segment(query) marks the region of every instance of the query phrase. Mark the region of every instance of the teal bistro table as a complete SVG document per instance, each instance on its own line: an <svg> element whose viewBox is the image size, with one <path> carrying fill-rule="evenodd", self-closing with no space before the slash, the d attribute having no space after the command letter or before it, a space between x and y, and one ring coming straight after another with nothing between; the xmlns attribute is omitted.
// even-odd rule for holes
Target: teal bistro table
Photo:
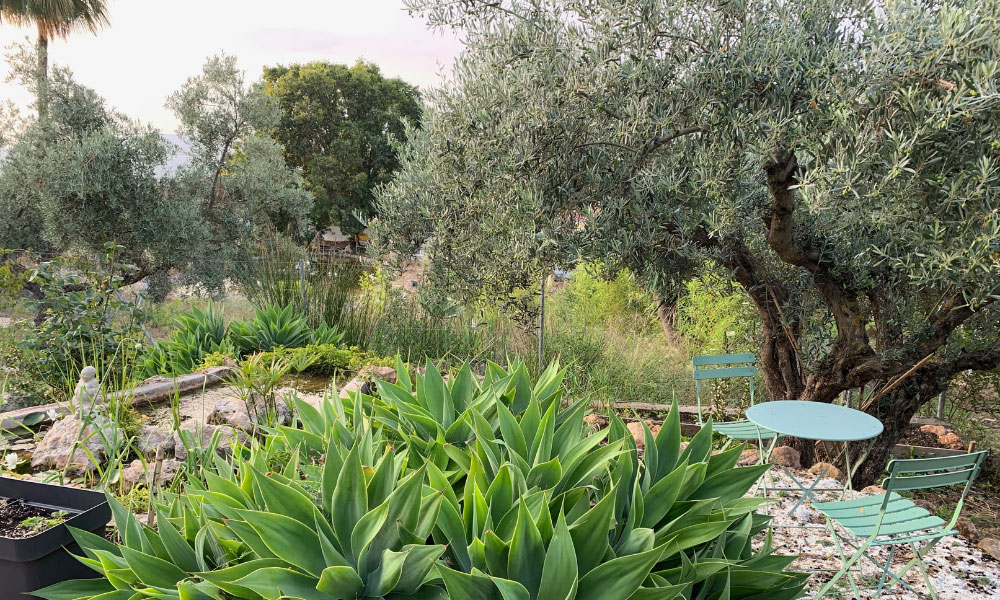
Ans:
<svg viewBox="0 0 1000 600"><path fill-rule="evenodd" d="M879 420L863 412L845 406L809 401L787 400L759 403L746 410L746 418L760 427L789 436L811 440L843 443L847 474L841 494L842 500L852 488L851 482L856 470L868 455L876 437L882 433L883 425ZM807 488L785 467L785 472L803 494L789 514L793 513L807 497L815 499L813 491L825 473L819 473L813 485ZM849 443L869 440L864 452L852 467Z"/></svg>

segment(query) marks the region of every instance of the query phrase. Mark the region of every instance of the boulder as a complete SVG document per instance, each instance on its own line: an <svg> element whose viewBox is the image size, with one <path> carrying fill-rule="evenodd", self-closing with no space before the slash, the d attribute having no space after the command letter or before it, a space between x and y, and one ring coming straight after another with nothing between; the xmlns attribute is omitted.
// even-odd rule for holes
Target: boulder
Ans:
<svg viewBox="0 0 1000 600"><path fill-rule="evenodd" d="M339 396L343 398L349 397L349 393L358 392L364 393L362 389L368 382L363 378L359 376L352 379L339 390Z"/></svg>
<svg viewBox="0 0 1000 600"><path fill-rule="evenodd" d="M753 448L748 448L742 451L737 463L738 466L751 466L757 464L760 459L760 455L757 449Z"/></svg>
<svg viewBox="0 0 1000 600"><path fill-rule="evenodd" d="M164 452L168 454L174 452L174 443L172 431L162 429L152 425L144 425L141 429L137 441L136 439L137 450L147 458L154 458L158 447L164 445Z"/></svg>
<svg viewBox="0 0 1000 600"><path fill-rule="evenodd" d="M818 477L822 475L821 477L842 480L843 476L842 472L835 466L827 462L817 462L808 469L808 472L813 475Z"/></svg>
<svg viewBox="0 0 1000 600"><path fill-rule="evenodd" d="M250 433L253 429L253 421L259 415L263 415L266 410L266 404L263 398L257 398L255 406L255 414L251 415L246 404L241 400L234 398L225 398L216 402L214 409L206 418L206 422L215 425L227 425ZM275 404L276 415L278 424L286 424L290 419L291 412L284 400L276 397Z"/></svg>
<svg viewBox="0 0 1000 600"><path fill-rule="evenodd" d="M871 485L864 488L860 491L861 495L871 496L884 494L886 490L879 485Z"/></svg>
<svg viewBox="0 0 1000 600"><path fill-rule="evenodd" d="M1000 539L989 537L987 538L983 538L976 546L995 560L1000 560Z"/></svg>
<svg viewBox="0 0 1000 600"><path fill-rule="evenodd" d="M155 462L151 461L144 464L141 460L136 459L125 469L122 472L121 479L127 489L139 484L148 485L152 476L152 472L155 466ZM174 459L165 459L161 464L160 473L158 481L160 486L169 485L177 475L180 463Z"/></svg>
<svg viewBox="0 0 1000 600"><path fill-rule="evenodd" d="M219 444L216 450L221 454L228 454L233 440L238 437L242 441L246 440L247 435L243 430L231 427L214 425L206 423L202 424L194 421L190 421L181 426L181 431L188 432L184 435L202 448L206 448L217 430L221 430ZM187 449L181 439L179 430L173 432L174 454L177 459L182 461L187 459Z"/></svg>
<svg viewBox="0 0 1000 600"><path fill-rule="evenodd" d="M956 450L965 450L966 446L960 438L954 433L948 433L938 437L938 442L944 447Z"/></svg>
<svg viewBox="0 0 1000 600"><path fill-rule="evenodd" d="M640 421L627 423L627 427L632 436L638 449L644 448L645 440L645 431ZM654 436L659 432L660 425L647 422L646 424Z"/></svg>
<svg viewBox="0 0 1000 600"><path fill-rule="evenodd" d="M595 430L599 430L604 423L604 418L599 415L591 413L584 416L583 420L591 429Z"/></svg>
<svg viewBox="0 0 1000 600"><path fill-rule="evenodd" d="M930 433L939 437L947 434L948 432L947 428L941 425L929 425L922 425L919 429L923 432Z"/></svg>
<svg viewBox="0 0 1000 600"><path fill-rule="evenodd" d="M968 517L960 517L956 523L955 528L960 535L974 541L978 538L978 533L975 525Z"/></svg>
<svg viewBox="0 0 1000 600"><path fill-rule="evenodd" d="M369 381L378 380L383 380L389 383L397 383L397 374L394 368L390 367L369 365L364 367L358 372L358 376Z"/></svg>
<svg viewBox="0 0 1000 600"><path fill-rule="evenodd" d="M781 466L789 468L801 468L800 452L791 447L787 446L779 446L774 448L770 455L770 461Z"/></svg>
<svg viewBox="0 0 1000 600"><path fill-rule="evenodd" d="M70 471L76 473L94 471L98 465L94 464L83 448L87 449L99 463L103 463L106 453L100 436L92 424L86 424L76 416L67 416L54 424L45 434L33 453L30 466L35 469L65 469L68 465Z"/></svg>

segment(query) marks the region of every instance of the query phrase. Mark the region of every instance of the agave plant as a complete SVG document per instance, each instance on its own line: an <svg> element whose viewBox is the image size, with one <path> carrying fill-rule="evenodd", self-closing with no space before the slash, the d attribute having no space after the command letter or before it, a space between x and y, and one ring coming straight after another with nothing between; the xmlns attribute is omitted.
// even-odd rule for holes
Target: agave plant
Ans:
<svg viewBox="0 0 1000 600"><path fill-rule="evenodd" d="M611 444L626 445L628 452L609 452L598 470L604 472L592 486L582 482L532 485L512 462L504 463L493 478L483 477L475 466L469 471L463 499L446 493L434 534L435 541L446 545L453 566L437 566L451 598L462 600L476 598L531 599L540 598L620 600L648 598L795 598L802 592L805 576L782 572L795 557L772 556L769 536L761 550L753 551L751 539L766 528L768 518L753 512L764 500L742 498L767 466L734 469L741 446L712 456L710 424L681 452L678 410L674 410L657 437L647 433L646 462L638 462L634 442L619 419L610 434ZM432 483L442 475L429 468Z"/></svg>
<svg viewBox="0 0 1000 600"><path fill-rule="evenodd" d="M176 318L177 327L168 339L160 342L149 350L140 365L140 370L147 376L159 374L177 374L190 373L199 367L208 353L217 352L228 355L233 354L235 350L227 337L227 329L221 314L216 311L213 304L209 303L205 310L201 310L196 307Z"/></svg>
<svg viewBox="0 0 1000 600"><path fill-rule="evenodd" d="M246 354L262 350L266 351L277 347L296 348L309 344L313 337L305 319L295 313L291 305L284 307L273 305L265 308L258 308L255 312L255 318L249 322L233 322L230 326L233 341L242 353Z"/></svg>
<svg viewBox="0 0 1000 600"><path fill-rule="evenodd" d="M405 461L370 430L355 432L353 446L345 446L335 435L321 464L304 464L294 452L284 464L284 473L272 472L268 454L258 451L232 465L217 463L218 474L207 474L205 486L195 486L158 509L157 531L144 526L111 496L116 525L124 543L119 546L84 531L72 530L85 555L79 559L103 575L104 579L67 581L35 593L42 598L233 598L277 600L290 597L308 599L387 598L448 598L444 590L429 577L445 547L427 543L443 496L426 487L426 471L422 467L404 473Z"/></svg>

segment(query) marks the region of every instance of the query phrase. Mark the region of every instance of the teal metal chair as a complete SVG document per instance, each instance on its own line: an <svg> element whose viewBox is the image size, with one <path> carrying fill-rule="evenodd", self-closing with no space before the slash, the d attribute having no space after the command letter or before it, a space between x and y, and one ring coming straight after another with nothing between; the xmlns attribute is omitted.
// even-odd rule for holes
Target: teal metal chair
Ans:
<svg viewBox="0 0 1000 600"><path fill-rule="evenodd" d="M889 582L889 588L898 583L912 591L916 591L901 578L915 565L919 567L932 598L937 598L925 565L923 558L942 538L955 533L954 527L959 517L966 497L986 455L985 451L961 455L937 458L894 460L888 466L889 477L882 484L887 493L845 501L814 503L813 507L824 513L843 566L815 597L822 598L846 574L854 595L858 596L858 587L849 575L853 566L865 557L881 569L878 585L863 589L877 588L877 599ZM949 521L931 513L899 495L897 491L926 489L960 484L965 487ZM896 573L892 572L891 567L896 547L908 544L915 556ZM869 548L890 545L888 560L883 565L870 555ZM853 537L840 536L834 527L835 523L847 530ZM854 553L848 558L841 542L854 548ZM927 542L919 547L918 542Z"/></svg>
<svg viewBox="0 0 1000 600"><path fill-rule="evenodd" d="M749 383L750 405L754 404L754 379L758 371L754 365L755 355L751 353L720 355L705 355L693 357L693 378L695 382L699 425L704 425L702 410L702 382L709 380L719 380L732 379L736 380L747 379ZM712 427L713 431L734 440L741 441L758 441L761 463L766 459L778 439L784 436L766 428L762 428L745 418L734 421L713 422ZM766 449L765 442L771 442Z"/></svg>

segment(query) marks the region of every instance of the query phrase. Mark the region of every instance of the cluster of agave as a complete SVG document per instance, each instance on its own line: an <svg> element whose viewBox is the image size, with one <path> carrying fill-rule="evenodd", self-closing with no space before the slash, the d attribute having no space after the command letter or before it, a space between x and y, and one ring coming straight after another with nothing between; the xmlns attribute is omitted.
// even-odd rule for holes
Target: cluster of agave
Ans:
<svg viewBox="0 0 1000 600"><path fill-rule="evenodd" d="M118 503L112 502L121 546L82 531L73 531L85 555L79 558L104 578L67 582L36 592L49 600L162 598L167 599L396 599L519 600L790 599L800 596L805 577L784 570L793 558L772 554L765 516L755 513L762 500L742 497L767 466L735 468L741 447L712 454L710 424L681 451L679 411L673 410L656 437L647 430L642 457L622 421L612 415L610 427L592 434L584 422L584 402L565 404L560 396L561 372L554 365L532 383L523 365L516 363L506 370L492 364L481 381L465 366L446 381L432 364L412 381L401 367L397 384L379 383L377 397L328 398L318 409L296 400L297 422L224 458L217 455L187 479L182 495L164 497L158 506L156 530L140 523Z"/></svg>

